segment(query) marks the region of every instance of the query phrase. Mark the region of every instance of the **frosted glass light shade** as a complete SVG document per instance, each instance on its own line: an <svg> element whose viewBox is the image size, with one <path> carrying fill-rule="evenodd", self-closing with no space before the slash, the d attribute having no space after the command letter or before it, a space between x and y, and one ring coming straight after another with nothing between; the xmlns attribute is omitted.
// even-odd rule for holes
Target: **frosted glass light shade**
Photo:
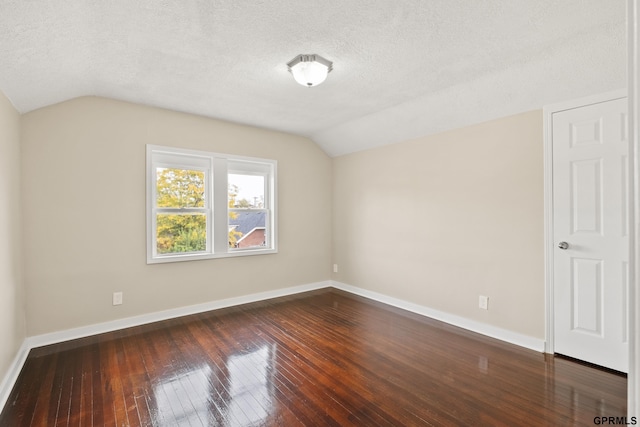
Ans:
<svg viewBox="0 0 640 427"><path fill-rule="evenodd" d="M312 54L314 55L299 55L288 63L287 62L288 69L292 74L297 83L309 87L315 86L325 81L329 72L332 70L332 62L325 59L318 55Z"/></svg>

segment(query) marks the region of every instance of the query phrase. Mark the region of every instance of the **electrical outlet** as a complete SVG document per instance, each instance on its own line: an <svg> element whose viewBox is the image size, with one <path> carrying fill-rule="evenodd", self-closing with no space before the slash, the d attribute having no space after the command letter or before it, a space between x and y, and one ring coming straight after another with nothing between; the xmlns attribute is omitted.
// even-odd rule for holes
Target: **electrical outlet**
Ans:
<svg viewBox="0 0 640 427"><path fill-rule="evenodd" d="M338 264L333 264L333 273L338 273Z"/></svg>
<svg viewBox="0 0 640 427"><path fill-rule="evenodd" d="M123 292L114 292L113 295L112 302L114 306L123 304Z"/></svg>
<svg viewBox="0 0 640 427"><path fill-rule="evenodd" d="M479 308L486 310L488 310L488 303L489 297L481 295L479 297Z"/></svg>

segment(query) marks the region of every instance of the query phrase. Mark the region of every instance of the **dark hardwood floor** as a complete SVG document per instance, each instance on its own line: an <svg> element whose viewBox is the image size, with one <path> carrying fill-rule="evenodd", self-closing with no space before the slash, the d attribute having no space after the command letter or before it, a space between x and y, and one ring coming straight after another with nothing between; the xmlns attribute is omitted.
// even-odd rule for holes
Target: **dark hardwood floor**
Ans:
<svg viewBox="0 0 640 427"><path fill-rule="evenodd" d="M32 350L6 405L0 416L0 426L317 426L413 426L546 426L594 425L594 418L604 416L624 417L626 412L626 378L621 375L517 347L339 291L328 289L180 318L62 343Z"/></svg>

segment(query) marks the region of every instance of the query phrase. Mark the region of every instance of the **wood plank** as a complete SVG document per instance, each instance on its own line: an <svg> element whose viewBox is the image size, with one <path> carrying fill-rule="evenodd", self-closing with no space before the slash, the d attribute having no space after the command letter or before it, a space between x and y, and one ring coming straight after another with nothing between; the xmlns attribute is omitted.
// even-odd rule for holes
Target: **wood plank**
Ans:
<svg viewBox="0 0 640 427"><path fill-rule="evenodd" d="M334 289L325 289L136 327L32 350L0 417L0 426L63 426L286 425L360 425L381 426L404 425L489 425L494 426L593 425L594 417L624 417L626 412L626 376L559 357L537 353Z"/></svg>

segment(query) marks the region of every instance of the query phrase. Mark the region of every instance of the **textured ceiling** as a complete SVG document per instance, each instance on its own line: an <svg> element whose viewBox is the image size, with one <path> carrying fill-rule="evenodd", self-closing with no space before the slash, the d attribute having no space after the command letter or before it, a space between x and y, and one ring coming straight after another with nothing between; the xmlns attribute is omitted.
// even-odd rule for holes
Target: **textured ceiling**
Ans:
<svg viewBox="0 0 640 427"><path fill-rule="evenodd" d="M309 136L330 155L334 156L400 141L537 108L542 105L626 87L625 0L250 0L0 0L0 88L22 113L80 96L95 95L155 106ZM300 53L317 53L334 62L334 69L324 84L310 89L297 84L287 71L285 63Z"/></svg>

